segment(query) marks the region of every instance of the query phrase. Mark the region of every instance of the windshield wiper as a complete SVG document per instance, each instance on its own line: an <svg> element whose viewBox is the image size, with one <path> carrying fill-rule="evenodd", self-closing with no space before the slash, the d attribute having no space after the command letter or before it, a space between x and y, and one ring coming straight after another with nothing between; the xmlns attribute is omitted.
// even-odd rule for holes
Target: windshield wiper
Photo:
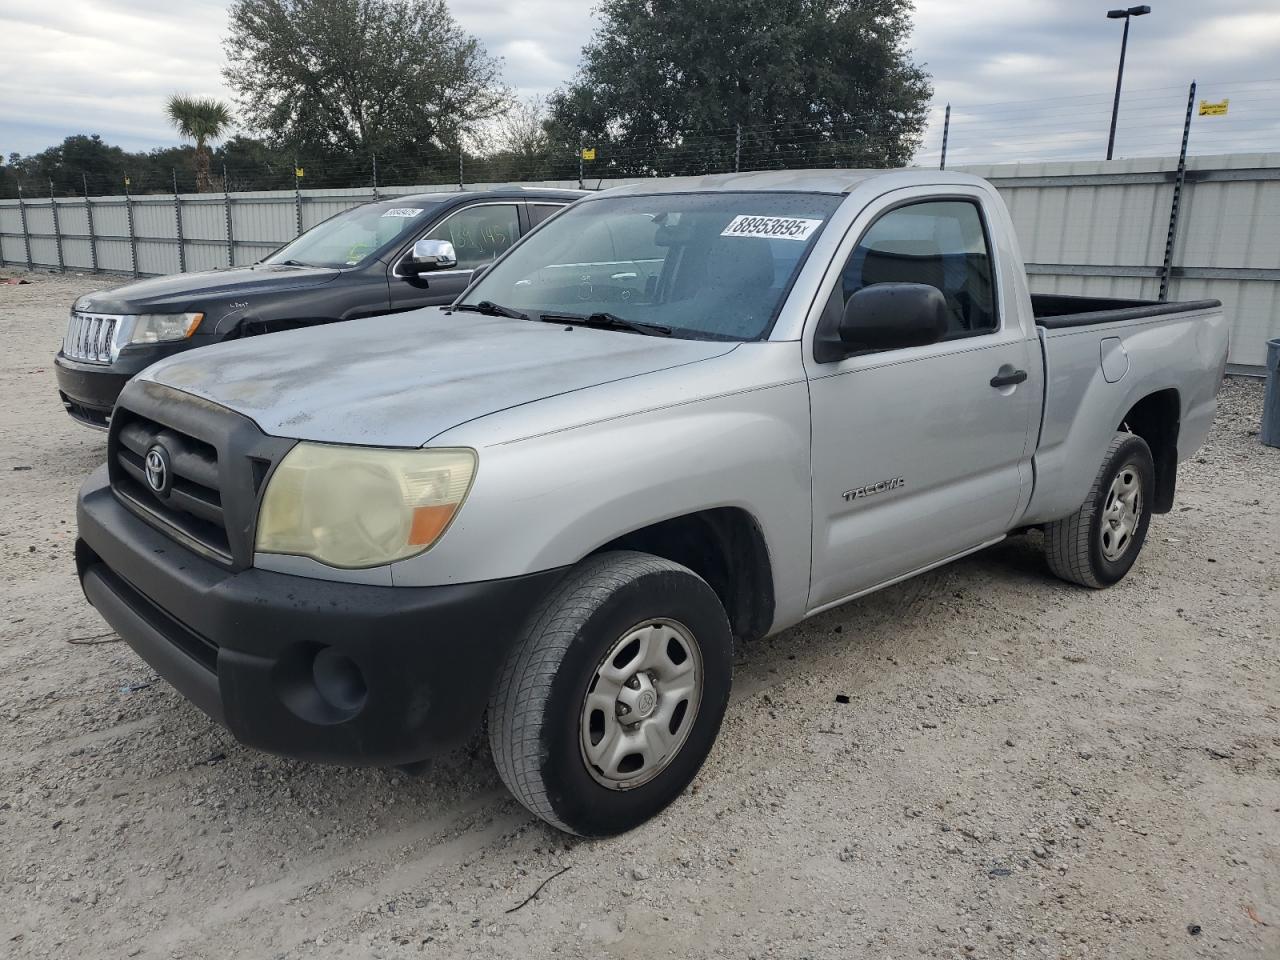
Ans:
<svg viewBox="0 0 1280 960"><path fill-rule="evenodd" d="M574 323L603 329L624 330L648 335L671 336L673 332L672 328L664 325L629 320L607 312L596 312L588 315L561 313L541 313L538 319L545 322L557 322Z"/></svg>
<svg viewBox="0 0 1280 960"><path fill-rule="evenodd" d="M313 265L293 259L288 259L281 261L275 261L275 264L302 267L310 267Z"/></svg>
<svg viewBox="0 0 1280 960"><path fill-rule="evenodd" d="M456 304L448 309L455 311L466 311L475 312L490 316L499 316L513 319L528 320L528 315L515 309L497 304L487 300L483 300L476 304Z"/></svg>

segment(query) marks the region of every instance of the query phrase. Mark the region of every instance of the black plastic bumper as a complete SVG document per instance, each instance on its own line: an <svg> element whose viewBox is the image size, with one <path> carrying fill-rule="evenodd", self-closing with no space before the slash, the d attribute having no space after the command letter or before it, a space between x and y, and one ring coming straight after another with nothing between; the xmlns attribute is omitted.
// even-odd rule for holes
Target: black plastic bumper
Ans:
<svg viewBox="0 0 1280 960"><path fill-rule="evenodd" d="M117 398L125 385L134 374L115 372L107 367L76 363L59 354L55 358L55 371L61 398L68 412L73 418L92 426L105 428Z"/></svg>
<svg viewBox="0 0 1280 960"><path fill-rule="evenodd" d="M466 739L479 725L497 668L526 616L564 572L555 570L514 579L433 587L389 587L329 582L253 569L235 573L196 555L134 515L115 498L102 467L83 486L78 506L77 568L86 596L113 628L164 678L244 743L271 752L303 759L352 764L390 765L414 762Z"/></svg>
<svg viewBox="0 0 1280 960"><path fill-rule="evenodd" d="M60 352L55 356L54 365L60 396L67 411L74 419L93 427L106 429L115 404L125 385L142 370L164 357L213 341L198 337L170 343L131 345L122 351L110 365L86 363L70 359Z"/></svg>

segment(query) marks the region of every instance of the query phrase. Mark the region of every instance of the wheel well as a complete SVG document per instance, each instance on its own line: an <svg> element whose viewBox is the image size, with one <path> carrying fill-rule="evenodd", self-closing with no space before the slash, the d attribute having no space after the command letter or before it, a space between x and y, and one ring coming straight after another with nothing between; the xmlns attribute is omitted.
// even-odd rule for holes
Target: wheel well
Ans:
<svg viewBox="0 0 1280 960"><path fill-rule="evenodd" d="M1180 398L1177 390L1172 388L1153 393L1143 398L1128 411L1119 425L1119 429L1128 431L1142 438L1151 450L1155 467L1155 492L1152 507L1154 513L1168 513L1172 508L1175 494L1178 457L1177 444L1180 426Z"/></svg>
<svg viewBox="0 0 1280 960"><path fill-rule="evenodd" d="M707 581L724 605L735 639L746 642L763 636L772 624L775 604L773 580L768 550L758 524L748 512L739 508L714 508L663 521L628 533L600 547L598 551L629 549L653 554L686 566Z"/></svg>
<svg viewBox="0 0 1280 960"><path fill-rule="evenodd" d="M300 319L284 319L262 320L251 318L242 318L228 333L224 339L237 339L315 326L328 321L319 321Z"/></svg>

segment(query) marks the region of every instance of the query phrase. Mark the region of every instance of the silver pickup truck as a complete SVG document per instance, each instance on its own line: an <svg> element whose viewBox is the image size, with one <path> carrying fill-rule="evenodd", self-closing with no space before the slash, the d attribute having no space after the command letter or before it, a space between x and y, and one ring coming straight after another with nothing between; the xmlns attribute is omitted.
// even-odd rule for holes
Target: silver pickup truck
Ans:
<svg viewBox="0 0 1280 960"><path fill-rule="evenodd" d="M577 835L616 834L652 817L689 785L711 748L729 700L733 645L783 630L805 618L1032 528L1042 529L1050 571L1087 588L1121 580L1140 554L1152 515L1172 508L1178 462L1194 454L1210 427L1227 358L1228 330L1218 302L1158 303L1030 295L1007 210L990 184L941 171L833 171L763 173L645 182L582 199L554 216L481 274L452 306L214 346L154 364L125 388L109 424L108 459L80 491L77 566L87 598L153 668L244 743L284 755L342 763L408 765L473 734L484 718L500 777L531 812ZM427 263L454 259L444 245L416 252Z"/></svg>

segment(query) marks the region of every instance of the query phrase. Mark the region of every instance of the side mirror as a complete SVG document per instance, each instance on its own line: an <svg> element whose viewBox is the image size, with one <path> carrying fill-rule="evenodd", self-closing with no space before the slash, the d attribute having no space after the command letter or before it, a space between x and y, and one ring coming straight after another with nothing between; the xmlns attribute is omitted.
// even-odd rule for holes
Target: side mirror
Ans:
<svg viewBox="0 0 1280 960"><path fill-rule="evenodd" d="M469 283L474 283L488 270L489 264L486 264L475 267L472 271Z"/></svg>
<svg viewBox="0 0 1280 960"><path fill-rule="evenodd" d="M406 274L415 275L436 270L449 269L457 266L457 255L453 244L448 241L429 239L417 240L403 263L403 269Z"/></svg>
<svg viewBox="0 0 1280 960"><path fill-rule="evenodd" d="M843 349L849 353L866 350L898 349L935 343L943 339L948 330L949 308L941 291L930 285L910 283L879 283L860 289L849 298L838 326L838 338Z"/></svg>

